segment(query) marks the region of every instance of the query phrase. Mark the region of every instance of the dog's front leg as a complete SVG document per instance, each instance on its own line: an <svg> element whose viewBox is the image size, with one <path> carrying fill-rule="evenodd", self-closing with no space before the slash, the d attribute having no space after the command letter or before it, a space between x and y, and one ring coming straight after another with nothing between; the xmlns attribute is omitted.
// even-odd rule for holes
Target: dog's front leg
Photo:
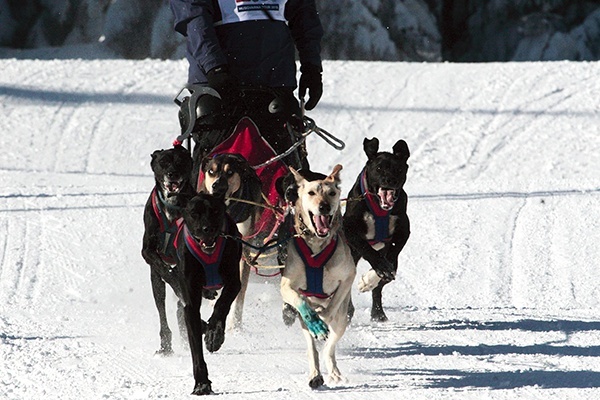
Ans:
<svg viewBox="0 0 600 400"><path fill-rule="evenodd" d="M172 334L168 325L165 306L166 286L163 277L166 264L161 258L156 249L158 248L158 239L156 235L152 233L158 228L158 222L146 211L145 220L146 229L143 238L142 256L146 262L150 267L150 273L152 293L159 316L160 329L159 333L160 339L160 349L155 353L161 355L169 355L173 353L172 346Z"/></svg>
<svg viewBox="0 0 600 400"><path fill-rule="evenodd" d="M333 383L337 383L343 380L341 373L338 368L336 358L335 356L336 346L338 342L345 333L348 323L347 312L348 314L348 306L350 303L351 292L346 293L346 297L342 303L338 312L334 316L329 324L330 328L330 334L323 350L323 354L326 365L329 372L328 380Z"/></svg>
<svg viewBox="0 0 600 400"><path fill-rule="evenodd" d="M157 236L146 231L144 235L143 241L142 256L151 269L151 273L157 275L172 288L176 295L181 300L182 296L178 271L176 267L165 262L160 255L158 250L159 244L159 240Z"/></svg>
<svg viewBox="0 0 600 400"><path fill-rule="evenodd" d="M206 363L203 356L202 341L202 322L200 316L200 300L190 303L184 307L184 312L193 366L193 374L195 383L192 395L203 395L212 393L211 382L208 378L208 372Z"/></svg>
<svg viewBox="0 0 600 400"><path fill-rule="evenodd" d="M292 305L298 312L301 317L302 321L310 333L314 338L323 340L327 338L329 329L323 320L319 316L308 304L291 285L291 280L284 276L282 276L281 283L281 289L280 289L284 303Z"/></svg>
<svg viewBox="0 0 600 400"><path fill-rule="evenodd" d="M350 246L356 264L360 258L364 258L371 266L380 278L390 281L395 278L394 267L391 263L370 245L365 236L368 229L365 221L362 216L367 211L360 208L354 210L348 209L344 217L344 224L343 228L348 243Z"/></svg>
<svg viewBox="0 0 600 400"><path fill-rule="evenodd" d="M160 339L160 349L155 353L159 355L169 355L173 353L172 346L172 333L168 325L165 306L166 288L165 283L159 275L153 271L151 271L151 279L152 291L156 307L159 315L160 329L159 333Z"/></svg>
<svg viewBox="0 0 600 400"><path fill-rule="evenodd" d="M315 341L311 333L304 322L305 321L301 321L302 328L303 332L307 345L307 352L309 367L309 385L312 389L316 389L324 384L324 380L322 375L320 371L319 356Z"/></svg>
<svg viewBox="0 0 600 400"><path fill-rule="evenodd" d="M334 292L327 307L319 314L323 320L328 323L336 317L339 313L341 308L345 309L344 313L347 313L348 304L350 301L350 296L351 290L356 274L356 269L353 264L349 253L347 254L348 266L346 270L344 279L340 281L337 288Z"/></svg>
<svg viewBox="0 0 600 400"><path fill-rule="evenodd" d="M410 222L409 217L405 215L402 217L397 219L395 223L396 228L386 252L385 257L388 261L392 263L397 268L398 257L400 253L406 244L409 238L410 234Z"/></svg>
<svg viewBox="0 0 600 400"><path fill-rule="evenodd" d="M241 250L237 250L237 256L235 256L236 252L235 247L231 249L225 249L233 256L223 260L221 271L221 275L223 280L223 288L220 296L215 304L212 314L208 322L205 338L206 349L211 352L218 351L224 342L225 336L225 332L226 320L233 302L240 291L241 285L238 269L240 253Z"/></svg>
<svg viewBox="0 0 600 400"><path fill-rule="evenodd" d="M208 378L208 372L206 363L204 359L202 344L203 324L201 319L200 310L202 298L201 291L203 280L199 273L200 269L198 265L195 265L191 255L186 252L180 260L179 267L183 273L182 280L182 285L183 299L185 303L183 310L187 331L190 350L192 358L193 369L193 373L195 384L192 395L204 395L212 393L211 382Z"/></svg>

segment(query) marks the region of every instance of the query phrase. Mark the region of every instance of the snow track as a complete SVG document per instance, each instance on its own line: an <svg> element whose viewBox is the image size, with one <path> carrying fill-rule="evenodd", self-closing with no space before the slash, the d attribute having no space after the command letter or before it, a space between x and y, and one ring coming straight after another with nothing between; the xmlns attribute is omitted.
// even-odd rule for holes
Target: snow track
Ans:
<svg viewBox="0 0 600 400"><path fill-rule="evenodd" d="M311 136L307 142L312 169L328 172L335 163L343 163L342 184L346 194L365 162L361 141L376 136L387 152L400 137L409 143L411 154L407 186L412 235L399 260L398 279L384 290L384 303L390 322L381 325L370 322L370 295L353 290L356 317L338 346L338 363L348 381L313 391L308 387L305 342L297 323L289 329L282 324L279 279L252 276L247 297L243 330L229 332L220 352L206 355L214 391L228 399L433 399L596 398L600 395L599 248L600 234L600 82L597 78L598 63L429 64L334 62L325 64L325 96L311 118L347 143L341 154ZM47 61L0 59L0 339L0 399L187 399L193 385L190 357L178 334L173 294L169 293L168 312L175 352L171 358L154 357L159 345L158 318L151 295L149 271L140 254L143 230L142 211L153 184L149 163L153 150L170 147L177 132L177 109L171 101L185 79L185 62L97 60ZM359 276L369 268L363 261L358 266ZM29 78L26 84L19 84L25 70ZM202 306L205 317L211 305Z"/></svg>

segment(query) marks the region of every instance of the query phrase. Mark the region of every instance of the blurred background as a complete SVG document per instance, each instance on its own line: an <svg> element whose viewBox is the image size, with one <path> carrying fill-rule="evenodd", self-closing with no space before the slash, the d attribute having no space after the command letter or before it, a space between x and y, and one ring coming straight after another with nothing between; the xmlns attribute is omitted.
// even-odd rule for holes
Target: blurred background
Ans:
<svg viewBox="0 0 600 400"><path fill-rule="evenodd" d="M325 59L335 60L488 62L550 60L600 60L600 1L594 0L316 0L325 32L322 53ZM183 38L175 34L172 27L172 17L167 0L0 0L0 57L28 58L28 49L48 48L47 57L98 58L98 47L104 50L103 57L110 58L143 59L178 59L183 57ZM62 52L53 52L51 48L61 48ZM95 51L86 51L92 45ZM34 56L40 58L39 50Z"/></svg>

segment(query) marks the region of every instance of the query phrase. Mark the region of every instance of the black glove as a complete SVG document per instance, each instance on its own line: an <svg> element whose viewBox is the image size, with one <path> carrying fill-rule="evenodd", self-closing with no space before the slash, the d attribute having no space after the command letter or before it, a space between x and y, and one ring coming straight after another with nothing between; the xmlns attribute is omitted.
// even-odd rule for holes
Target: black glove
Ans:
<svg viewBox="0 0 600 400"><path fill-rule="evenodd" d="M309 64L301 65L301 74L299 82L299 95L302 99L306 94L308 89L309 99L304 106L308 110L312 110L318 103L323 93L323 87L321 75L322 70L320 66Z"/></svg>
<svg viewBox="0 0 600 400"><path fill-rule="evenodd" d="M208 85L212 88L216 90L221 96L223 100L229 100L237 93L238 89L238 83L236 79L229 73L229 69L227 65L224 65L213 68L207 74Z"/></svg>

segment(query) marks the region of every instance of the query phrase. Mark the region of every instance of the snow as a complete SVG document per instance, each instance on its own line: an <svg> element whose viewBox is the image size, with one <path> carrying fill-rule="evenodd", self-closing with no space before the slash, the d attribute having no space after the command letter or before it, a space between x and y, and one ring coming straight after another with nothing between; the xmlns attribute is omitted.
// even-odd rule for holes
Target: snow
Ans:
<svg viewBox="0 0 600 400"><path fill-rule="evenodd" d="M460 64L360 62L325 62L325 96L310 116L321 126L346 142L346 149L338 153L315 136L308 141L309 159L315 171L326 172L341 162L344 193L348 191L366 158L362 150L363 138L379 137L382 150L389 150L398 139L405 139L412 151L407 185L412 234L399 259L399 277L384 290L384 305L391 321L382 324L369 321L370 296L352 289L357 314L338 347L338 365L348 381L312 392L307 383L306 346L298 324L288 328L282 324L279 279L253 275L247 295L243 331L228 332L222 350L206 356L214 391L226 399L436 399L597 398L600 394L599 244L600 210L600 82L597 78L598 62L559 62ZM168 307L176 355L165 358L153 356L159 346L158 317L152 299L148 267L141 258L142 209L153 184L149 163L152 150L169 147L178 132L177 109L172 100L187 77L185 61L87 59L47 60L6 58L0 60L0 370L0 399L187 399L193 387L191 359L176 330L173 294ZM359 275L367 271L367 264L359 263Z"/></svg>

